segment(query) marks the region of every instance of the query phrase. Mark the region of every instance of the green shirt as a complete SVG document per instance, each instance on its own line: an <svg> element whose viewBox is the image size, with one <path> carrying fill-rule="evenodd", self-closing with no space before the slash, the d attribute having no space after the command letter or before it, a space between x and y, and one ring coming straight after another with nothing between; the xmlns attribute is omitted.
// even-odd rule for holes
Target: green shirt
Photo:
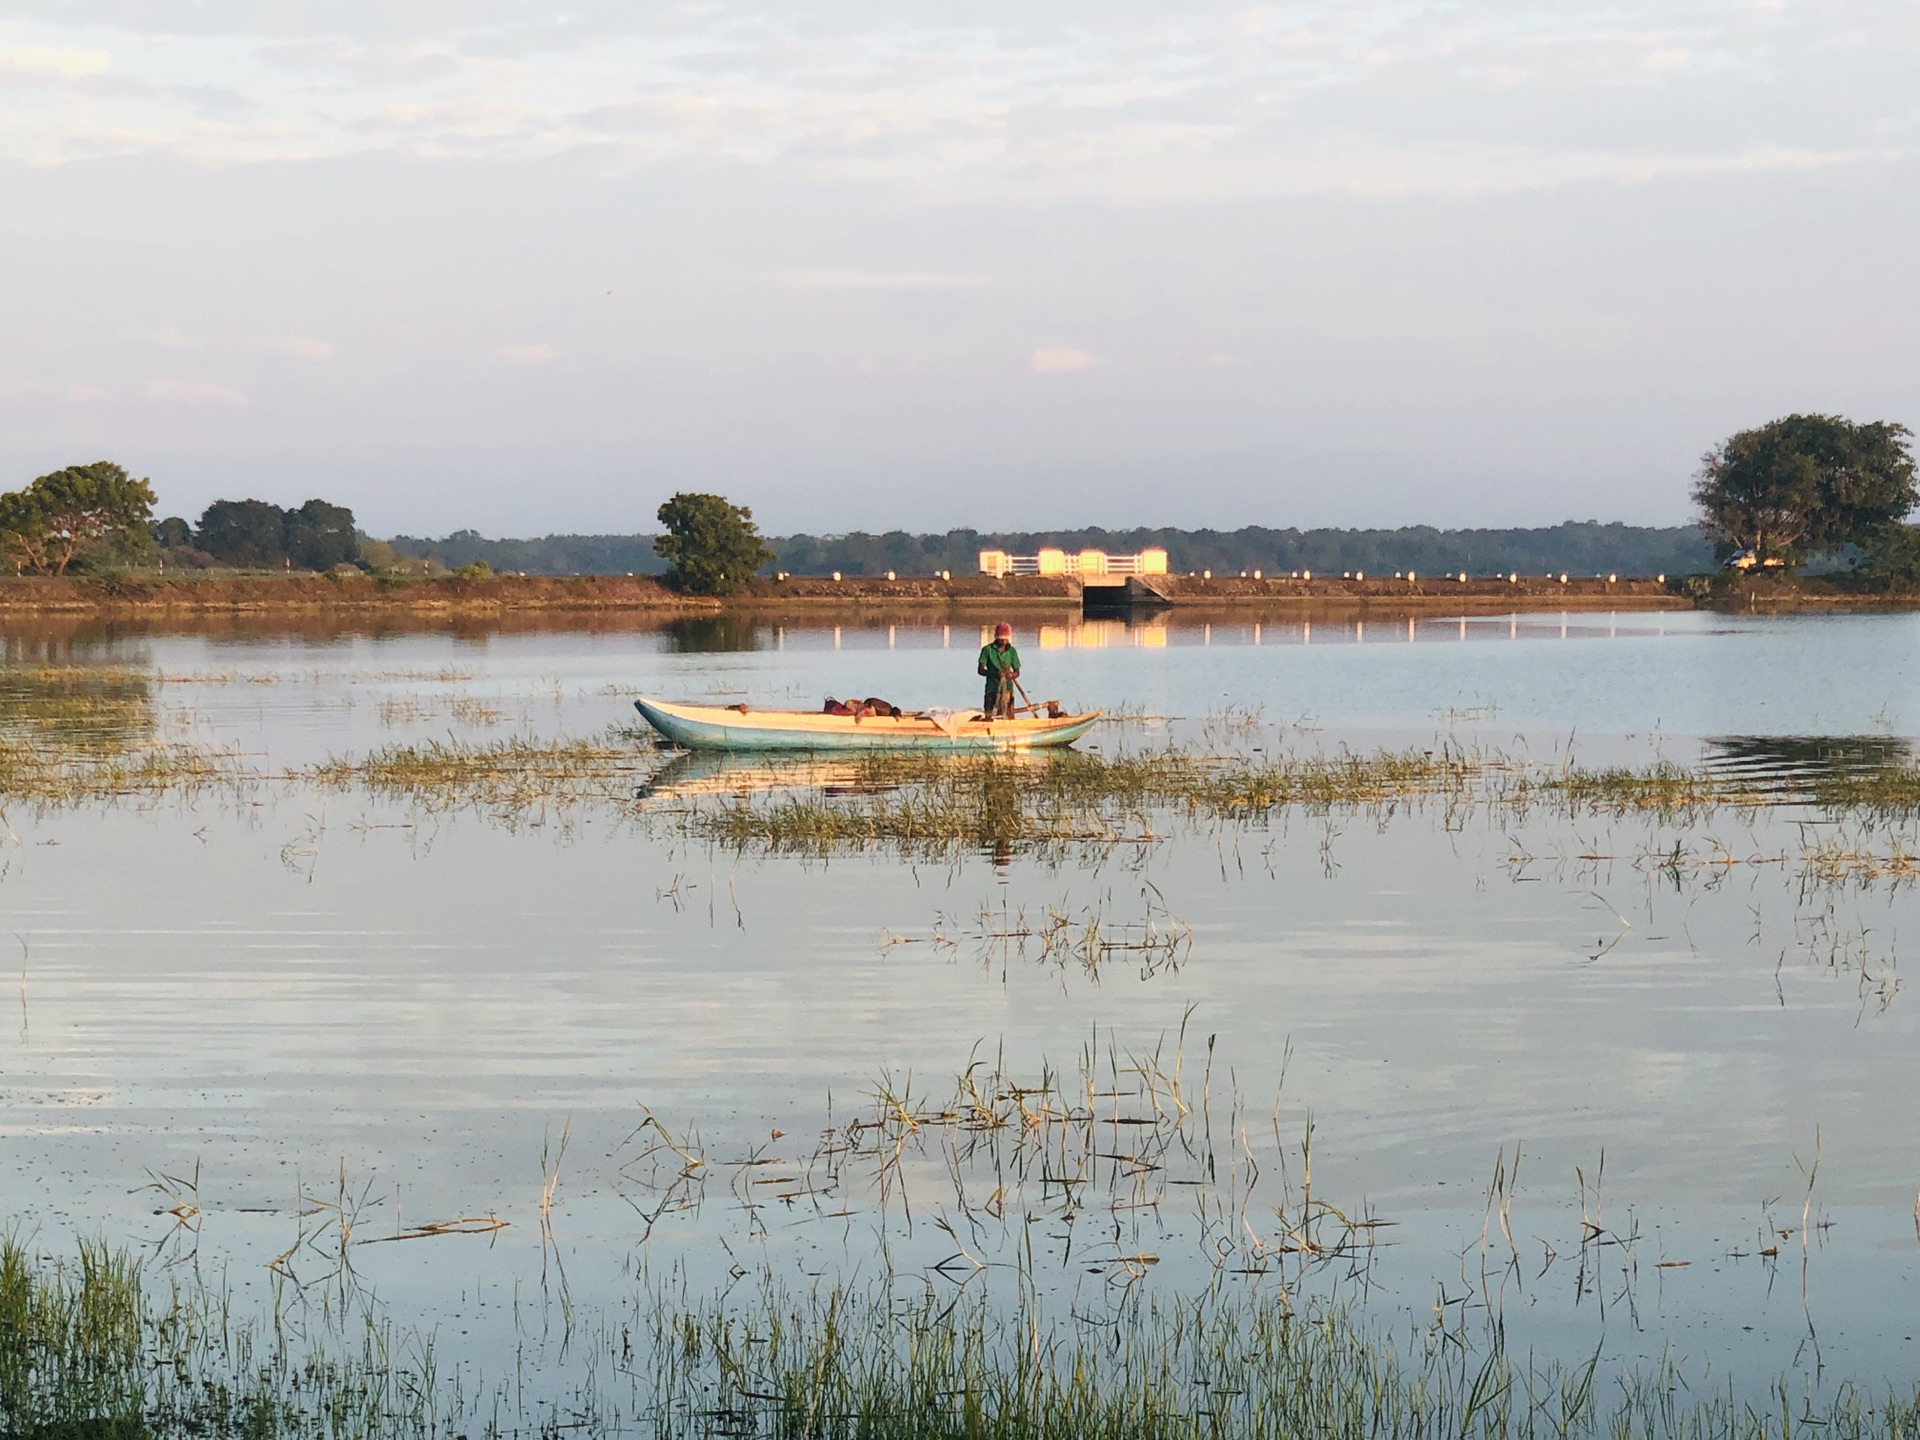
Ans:
<svg viewBox="0 0 1920 1440"><path fill-rule="evenodd" d="M1017 671L1021 668L1017 648L1010 644L1003 650L990 642L980 651L979 664L989 675L1004 674Z"/></svg>

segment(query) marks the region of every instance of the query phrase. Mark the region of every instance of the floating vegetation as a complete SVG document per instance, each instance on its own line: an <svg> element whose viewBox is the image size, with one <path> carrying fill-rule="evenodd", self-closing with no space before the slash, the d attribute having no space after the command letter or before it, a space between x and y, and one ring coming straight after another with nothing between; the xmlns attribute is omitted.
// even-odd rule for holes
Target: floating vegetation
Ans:
<svg viewBox="0 0 1920 1440"><path fill-rule="evenodd" d="M1745 783L1663 763L1642 769L1542 768L1501 756L1446 748L1272 758L1169 748L1113 758L1079 752L1039 756L946 757L881 753L852 760L837 794L731 795L713 805L684 811L686 829L728 846L805 853L884 844L905 850L1083 843L1148 843L1161 838L1172 821L1264 822L1293 808L1317 816L1350 809L1385 816L1410 805L1438 804L1453 816L1479 811L1521 815L1541 807L1567 813L1680 817L1720 808L1753 809L1782 799ZM1909 792L1890 780L1876 791L1863 781L1835 781L1855 788L1819 791L1822 804L1903 813L1895 802ZM1920 803L1920 772L1907 783Z"/></svg>
<svg viewBox="0 0 1920 1440"><path fill-rule="evenodd" d="M1183 824L1267 824L1290 810L1318 816L1350 811L1386 818L1404 809L1436 807L1449 823L1478 815L1523 818L1531 811L1685 822L1718 810L1750 811L1786 805L1895 821L1920 816L1920 772L1906 743L1875 736L1770 740L1736 737L1714 742L1704 764L1590 768L1542 763L1445 741L1435 748L1292 755L1247 746L1263 732L1257 712L1230 710L1206 717L1200 743L1105 754L1078 750L1037 755L944 756L913 752L739 763L725 757L674 757L618 729L593 738L424 739L286 771L254 766L219 748L155 743L153 686L170 678L127 667L41 666L0 670L0 796L52 805L273 783L365 792L434 811L474 807L500 818L543 816L592 804L731 848L818 855L881 846L911 854L1152 845ZM414 724L441 711L466 728L499 725L508 714L472 696L390 697L379 703L383 724ZM1902 876L1912 862L1902 852L1846 863ZM446 682L466 678L452 670L416 675ZM1831 854L1809 862L1831 872Z"/></svg>
<svg viewBox="0 0 1920 1440"><path fill-rule="evenodd" d="M91 751L128 744L151 732L153 723L152 680L147 672L123 667L43 666L0 668L0 739L31 742Z"/></svg>
<svg viewBox="0 0 1920 1440"><path fill-rule="evenodd" d="M628 803L636 786L656 768L651 756L601 741L567 740L545 741L516 736L485 742L433 739L384 745L362 757L335 758L297 773L297 778L331 791L359 790L383 799L403 801L431 811L473 807L502 816L542 814L590 803Z"/></svg>
<svg viewBox="0 0 1920 1440"><path fill-rule="evenodd" d="M1003 900L1000 907L984 906L971 925L961 925L941 916L929 937L886 935L887 948L925 942L940 950L972 949L981 965L1003 969L1013 958L1063 970L1073 966L1096 980L1112 963L1125 962L1136 968L1141 978L1177 971L1192 952L1193 928L1169 910L1157 888L1150 885L1143 888L1144 913L1140 921L1110 921L1099 908L1086 908L1076 915L1054 905L1032 914Z"/></svg>
<svg viewBox="0 0 1920 1440"><path fill-rule="evenodd" d="M259 778L232 752L191 745L152 745L104 749L51 746L0 734L0 802L17 799L46 810L125 798L194 797L216 791L232 792Z"/></svg>

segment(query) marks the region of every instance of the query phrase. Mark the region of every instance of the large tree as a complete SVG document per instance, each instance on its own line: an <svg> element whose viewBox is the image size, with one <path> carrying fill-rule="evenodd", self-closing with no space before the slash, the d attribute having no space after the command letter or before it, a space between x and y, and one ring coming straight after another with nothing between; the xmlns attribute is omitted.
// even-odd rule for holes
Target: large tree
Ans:
<svg viewBox="0 0 1920 1440"><path fill-rule="evenodd" d="M1795 414L1734 435L1704 457L1693 492L1702 525L1722 560L1749 550L1759 559L1795 563L1810 555L1864 541L1882 527L1905 516L1920 501L1908 428L1888 422L1856 423L1839 416Z"/></svg>
<svg viewBox="0 0 1920 1440"><path fill-rule="evenodd" d="M18 571L37 574L63 575L78 556L111 545L117 538L135 530L144 536L156 498L148 480L132 478L119 464L103 461L70 467L38 477L24 489L0 495L0 535Z"/></svg>
<svg viewBox="0 0 1920 1440"><path fill-rule="evenodd" d="M671 587L693 594L726 595L753 577L757 571L777 558L760 537L748 508L735 506L719 495L682 492L660 506L656 516L667 532L654 539L655 552L670 563L665 579Z"/></svg>
<svg viewBox="0 0 1920 1440"><path fill-rule="evenodd" d="M284 547L294 566L323 572L342 564L350 564L358 559L358 540L355 518L351 509L313 498L297 509L286 512L284 526Z"/></svg>
<svg viewBox="0 0 1920 1440"><path fill-rule="evenodd" d="M255 499L238 500L217 500L205 508L195 529L194 546L221 563L238 568L279 568L287 561L286 534L287 512L277 505Z"/></svg>

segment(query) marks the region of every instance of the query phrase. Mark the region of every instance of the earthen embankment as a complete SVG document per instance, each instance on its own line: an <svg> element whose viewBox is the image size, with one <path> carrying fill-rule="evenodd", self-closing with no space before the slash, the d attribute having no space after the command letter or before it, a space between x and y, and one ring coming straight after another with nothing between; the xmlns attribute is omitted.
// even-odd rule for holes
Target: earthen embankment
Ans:
<svg viewBox="0 0 1920 1440"><path fill-rule="evenodd" d="M651 576L389 577L297 574L287 575L115 575L0 579L0 615L155 620L196 617L411 619L540 626L543 616L566 625L623 619L643 622L731 614L845 614L848 618L1079 609L1082 587L1075 577L790 577L755 581L724 600L678 594ZM1837 578L1768 575L1714 578L1538 577L1278 577L1170 575L1152 580L1178 611L1225 610L1273 613L1497 613L1512 610L1647 610L1697 608L1767 611L1917 608L1917 595L1864 592Z"/></svg>

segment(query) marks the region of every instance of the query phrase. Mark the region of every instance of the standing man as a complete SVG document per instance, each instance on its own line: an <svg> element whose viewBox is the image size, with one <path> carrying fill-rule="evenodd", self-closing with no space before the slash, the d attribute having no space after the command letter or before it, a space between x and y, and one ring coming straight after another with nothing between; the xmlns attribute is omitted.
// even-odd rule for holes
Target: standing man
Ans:
<svg viewBox="0 0 1920 1440"><path fill-rule="evenodd" d="M976 673L985 678L982 712L988 720L998 717L1011 718L1013 714L1014 683L1020 675L1020 662L1017 649L1012 645L1012 628L1007 622L996 624L993 641L981 649Z"/></svg>

